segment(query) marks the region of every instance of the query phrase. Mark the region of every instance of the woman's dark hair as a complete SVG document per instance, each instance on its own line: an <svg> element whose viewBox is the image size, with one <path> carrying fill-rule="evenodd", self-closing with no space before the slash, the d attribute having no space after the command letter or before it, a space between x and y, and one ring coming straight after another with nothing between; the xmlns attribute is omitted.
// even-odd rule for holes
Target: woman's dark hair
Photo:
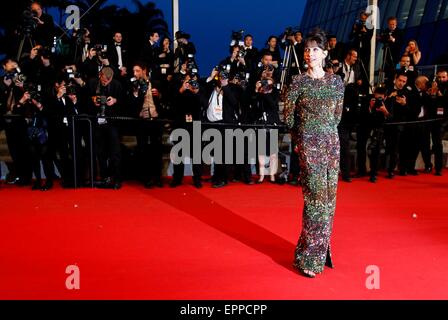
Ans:
<svg viewBox="0 0 448 320"><path fill-rule="evenodd" d="M328 50L328 44L327 37L324 31L320 29L316 28L318 29L314 29L310 34L309 33L305 41L305 45L306 45L311 42L316 42L319 48L325 51Z"/></svg>
<svg viewBox="0 0 448 320"><path fill-rule="evenodd" d="M277 47L278 45L278 37L271 35L268 39L266 43L267 46L269 46L269 43L272 39L276 39L277 41Z"/></svg>

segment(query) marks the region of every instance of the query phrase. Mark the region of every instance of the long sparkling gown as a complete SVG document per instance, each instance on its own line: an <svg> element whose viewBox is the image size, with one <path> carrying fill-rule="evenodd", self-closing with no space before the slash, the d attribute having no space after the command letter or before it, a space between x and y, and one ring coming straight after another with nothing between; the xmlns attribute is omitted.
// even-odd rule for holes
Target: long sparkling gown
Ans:
<svg viewBox="0 0 448 320"><path fill-rule="evenodd" d="M320 79L314 79L305 74L294 77L287 95L287 101L285 107L285 120L292 133L293 139L298 145L304 199L303 228L295 253L294 267L302 271L307 269L317 274L322 272L326 263L331 265L330 242L336 205L336 200L340 155L340 146L337 127L340 123L343 109L344 85L340 76L327 73Z"/></svg>

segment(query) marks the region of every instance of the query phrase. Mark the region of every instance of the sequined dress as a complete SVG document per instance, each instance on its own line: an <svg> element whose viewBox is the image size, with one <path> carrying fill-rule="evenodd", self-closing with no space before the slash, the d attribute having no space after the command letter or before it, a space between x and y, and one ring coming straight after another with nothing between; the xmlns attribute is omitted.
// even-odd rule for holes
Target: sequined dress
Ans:
<svg viewBox="0 0 448 320"><path fill-rule="evenodd" d="M304 200L303 222L302 231L295 253L294 266L300 270L309 270L317 274L322 272L326 263L331 261L330 242L336 205L336 200L340 155L340 146L337 127L341 120L344 92L344 87L341 77L326 73L322 79L314 79L305 74L294 77L288 92L285 108L285 118L287 126L291 129L292 135L298 147Z"/></svg>

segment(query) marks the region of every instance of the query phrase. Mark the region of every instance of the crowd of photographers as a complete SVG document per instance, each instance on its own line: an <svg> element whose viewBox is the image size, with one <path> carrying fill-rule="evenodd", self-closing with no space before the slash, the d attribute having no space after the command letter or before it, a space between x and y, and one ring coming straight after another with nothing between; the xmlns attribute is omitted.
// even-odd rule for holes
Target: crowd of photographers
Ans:
<svg viewBox="0 0 448 320"><path fill-rule="evenodd" d="M3 61L3 75L0 80L1 125L5 132L12 163L8 163L9 174L8 183L20 185L32 185L33 190L47 190L52 189L57 167L64 187L73 187L75 180L83 184L93 175L97 187L119 189L132 167L147 188L163 186L164 131L181 128L193 133L193 121L199 121L214 124L221 131L227 125L258 125L281 126L279 107L292 77L306 71L302 33L289 29L280 37L270 36L265 49L256 50L253 36L233 31L229 54L206 77L200 77L195 57L197 51L188 34L178 31L175 36L177 47L173 50L172 40L167 37L160 39L158 32L151 32L137 59L130 62L125 40L120 32L114 32L108 44L98 44L88 29L74 31L68 54L61 58L55 54L51 17L44 14L38 3L32 3L35 25L27 31L35 43L29 52L23 52L17 60L9 58ZM391 123L446 118L448 79L447 71L440 68L434 81L418 75L413 68L422 56L413 40L400 57L403 44L396 18L389 19L389 27L380 35L385 47L384 87L380 85L371 95L367 75L371 32L365 25L366 15L362 14L354 26L350 45L342 45L335 36L329 35L329 53L326 70L341 75L346 86L343 118L339 128L341 144L341 172L344 181L351 182L350 144L352 133L357 132L357 177L367 176L366 161L369 154L371 164L370 181L376 182L384 142L389 159L388 178L393 178L397 164L401 175L416 174L416 160L421 151L425 164L425 171L441 175L443 164L443 138L446 122L441 121L411 125L391 125ZM216 188L224 187L231 181L240 181L247 184L263 183L266 174L272 183L279 182L278 155L268 144L266 153L258 157L258 181L253 181L251 166L247 161L241 165L215 164L211 185ZM298 186L300 173L297 156L292 145L291 164L283 180ZM130 161L121 142L122 135L137 136L137 146ZM170 186L175 187L182 185L185 169L183 164L176 164ZM203 164L193 164L193 182L195 187L202 188ZM73 122L74 116L83 116L94 124L92 135L88 121ZM93 171L89 169L90 149L95 161ZM46 177L45 182L41 177L41 163ZM431 162L431 152L435 153L435 166ZM128 119L143 119L147 121L132 121ZM270 170L266 171L268 158Z"/></svg>

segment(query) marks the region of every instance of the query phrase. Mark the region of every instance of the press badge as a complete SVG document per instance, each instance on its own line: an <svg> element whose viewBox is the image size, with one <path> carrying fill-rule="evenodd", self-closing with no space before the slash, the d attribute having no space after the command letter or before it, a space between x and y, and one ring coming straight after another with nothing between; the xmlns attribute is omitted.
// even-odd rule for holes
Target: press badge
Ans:
<svg viewBox="0 0 448 320"><path fill-rule="evenodd" d="M440 116L444 116L444 108L437 108L437 115Z"/></svg>
<svg viewBox="0 0 448 320"><path fill-rule="evenodd" d="M98 118L98 124L101 125L107 124L107 120L104 118Z"/></svg>

